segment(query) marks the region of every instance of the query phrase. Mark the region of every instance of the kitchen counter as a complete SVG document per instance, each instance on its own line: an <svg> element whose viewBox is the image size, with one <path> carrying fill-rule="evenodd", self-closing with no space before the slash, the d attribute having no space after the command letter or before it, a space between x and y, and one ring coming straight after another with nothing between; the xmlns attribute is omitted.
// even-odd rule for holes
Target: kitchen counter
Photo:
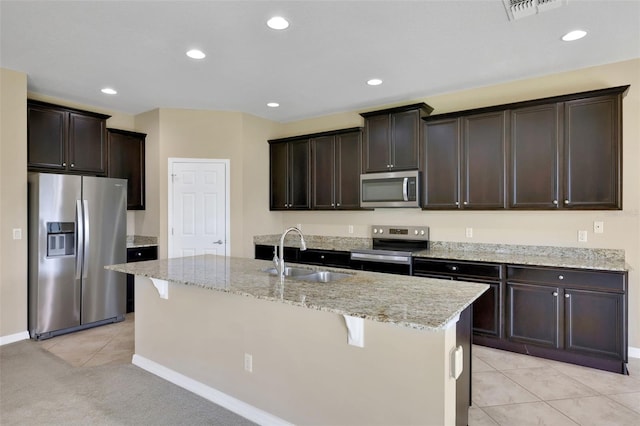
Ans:
<svg viewBox="0 0 640 426"><path fill-rule="evenodd" d="M283 287L278 277L267 274L264 270L273 267L273 262L260 260L205 255L192 257L166 259L109 266L108 269L135 275L164 280L179 284L193 286L318 310L368 319L420 330L442 330L489 287L483 284L394 275L302 265L295 266L313 270L321 269L348 273L348 277L329 283L314 283L287 277ZM295 264L286 262L290 266Z"/></svg>
<svg viewBox="0 0 640 426"><path fill-rule="evenodd" d="M429 249L414 253L415 257L483 262L523 265L529 265L612 271L627 271L630 267L626 264L624 250L610 249L543 246L444 242L436 241L429 241ZM355 249L369 249L372 245L372 238L344 237L332 237L305 235L305 240L308 249L315 249L349 251ZM254 244L273 245L279 244L280 235L273 235L254 236ZM299 247L299 239L296 235L285 238L285 246L290 247Z"/></svg>
<svg viewBox="0 0 640 426"><path fill-rule="evenodd" d="M128 235L126 241L127 249L133 248L137 248L157 246L157 237L144 236L132 235Z"/></svg>
<svg viewBox="0 0 640 426"><path fill-rule="evenodd" d="M135 293L136 307L134 364L260 424L365 424L369 425L414 424L467 425L471 375L471 303L489 287L482 284L324 268L349 274L347 278L329 283L315 283L269 275L263 270L274 267L270 261L204 255L113 265L109 269L135 275Z"/></svg>

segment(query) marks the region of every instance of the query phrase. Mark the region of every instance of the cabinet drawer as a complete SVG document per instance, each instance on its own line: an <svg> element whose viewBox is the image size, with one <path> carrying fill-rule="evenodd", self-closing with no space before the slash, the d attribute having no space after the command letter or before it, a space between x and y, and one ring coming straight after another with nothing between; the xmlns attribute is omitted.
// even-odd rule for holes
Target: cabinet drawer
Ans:
<svg viewBox="0 0 640 426"><path fill-rule="evenodd" d="M507 266L507 280L512 281L528 282L575 288L585 288L598 289L607 291L626 292L626 273L620 272L581 271L577 270L556 268L530 267Z"/></svg>
<svg viewBox="0 0 640 426"><path fill-rule="evenodd" d="M298 261L301 263L322 265L347 268L350 268L350 252L342 251L307 249L309 250L299 252L299 257Z"/></svg>
<svg viewBox="0 0 640 426"><path fill-rule="evenodd" d="M134 262L150 260L157 260L157 246L148 246L150 247L128 248L127 251L127 262Z"/></svg>
<svg viewBox="0 0 640 426"><path fill-rule="evenodd" d="M466 276L497 279L501 279L501 268L499 264L485 263L480 263L461 261L439 260L432 260L414 259L413 268L415 274L429 274L446 275L460 277Z"/></svg>

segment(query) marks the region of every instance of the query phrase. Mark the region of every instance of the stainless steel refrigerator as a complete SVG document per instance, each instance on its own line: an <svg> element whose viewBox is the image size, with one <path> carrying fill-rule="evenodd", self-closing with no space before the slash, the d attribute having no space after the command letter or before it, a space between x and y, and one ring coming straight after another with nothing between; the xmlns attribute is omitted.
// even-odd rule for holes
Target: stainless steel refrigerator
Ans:
<svg viewBox="0 0 640 426"><path fill-rule="evenodd" d="M126 224L127 180L118 179L30 172L28 178L29 196L29 265L28 284L29 306L29 330L31 338L39 340L82 329L123 320L126 308L126 274L105 270L104 265L126 263Z"/></svg>

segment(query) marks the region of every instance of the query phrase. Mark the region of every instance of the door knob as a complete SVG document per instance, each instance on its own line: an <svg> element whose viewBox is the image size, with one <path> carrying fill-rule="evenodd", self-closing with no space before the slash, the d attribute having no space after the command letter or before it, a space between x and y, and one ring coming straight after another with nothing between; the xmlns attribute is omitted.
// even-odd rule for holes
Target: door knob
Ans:
<svg viewBox="0 0 640 426"><path fill-rule="evenodd" d="M223 244L223 241L222 240L218 240L218 241L212 243L215 244Z"/></svg>

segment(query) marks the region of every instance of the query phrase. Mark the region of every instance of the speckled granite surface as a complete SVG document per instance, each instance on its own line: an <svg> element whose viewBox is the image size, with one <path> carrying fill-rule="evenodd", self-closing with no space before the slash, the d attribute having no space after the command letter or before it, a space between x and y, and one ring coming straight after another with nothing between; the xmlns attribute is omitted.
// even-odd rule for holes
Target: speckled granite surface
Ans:
<svg viewBox="0 0 640 426"><path fill-rule="evenodd" d="M282 284L278 277L267 274L264 270L273 267L273 263L269 261L208 255L148 261L107 266L107 269L220 291L329 312L354 316L420 330L441 330L489 287L483 284L385 274L301 265L297 266L311 270L327 270L348 273L350 277L329 283L317 283L288 278Z"/></svg>
<svg viewBox="0 0 640 426"><path fill-rule="evenodd" d="M157 246L157 237L145 236L132 235L128 235L126 240L127 248L137 248L142 247Z"/></svg>
<svg viewBox="0 0 640 426"><path fill-rule="evenodd" d="M510 264L526 265L619 271L629 270L629 266L625 262L625 250L542 246L445 242L431 241L428 250L416 253L416 257L439 259L461 260ZM372 241L370 238L310 236L305 235L306 248L348 251L354 249L371 248ZM274 245L279 243L279 235L254 236L254 244ZM288 235L284 244L289 247L300 247L298 234Z"/></svg>

